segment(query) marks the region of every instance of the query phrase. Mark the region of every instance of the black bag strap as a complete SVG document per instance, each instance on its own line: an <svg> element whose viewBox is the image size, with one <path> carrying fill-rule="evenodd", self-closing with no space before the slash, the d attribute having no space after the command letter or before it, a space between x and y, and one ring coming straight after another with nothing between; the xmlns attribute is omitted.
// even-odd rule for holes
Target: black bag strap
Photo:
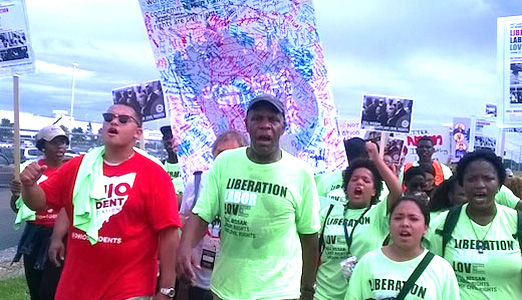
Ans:
<svg viewBox="0 0 522 300"><path fill-rule="evenodd" d="M433 259L434 255L433 253L428 251L428 252L417 266L408 279L405 284L400 291L398 295L395 299L399 300L403 300L410 291L413 286L424 271L431 261Z"/></svg>
<svg viewBox="0 0 522 300"><path fill-rule="evenodd" d="M462 210L462 205L452 207L449 211L447 216L446 217L442 231L436 229L436 233L442 235L442 257L446 256L445 255L445 250L446 246L451 239L453 230L455 228L459 218L461 210Z"/></svg>
<svg viewBox="0 0 522 300"><path fill-rule="evenodd" d="M513 235L515 239L518 239L519 245L522 253L522 212L518 210L517 211L517 230L516 234Z"/></svg>
<svg viewBox="0 0 522 300"><path fill-rule="evenodd" d="M192 204L191 210L193 209L198 199L200 187L202 171L197 171L193 173L194 177L194 200Z"/></svg>
<svg viewBox="0 0 522 300"><path fill-rule="evenodd" d="M334 204L330 204L330 205L325 218L323 224L320 235L319 240L319 254L320 252L319 258L320 258L325 248L324 237L324 233L326 225L326 223L331 212L334 206Z"/></svg>

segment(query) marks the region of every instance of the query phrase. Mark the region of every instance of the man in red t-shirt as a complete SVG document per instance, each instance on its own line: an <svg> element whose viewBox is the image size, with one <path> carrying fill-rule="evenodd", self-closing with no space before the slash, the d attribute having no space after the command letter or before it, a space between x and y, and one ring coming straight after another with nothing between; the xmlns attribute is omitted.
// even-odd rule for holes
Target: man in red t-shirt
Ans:
<svg viewBox="0 0 522 300"><path fill-rule="evenodd" d="M103 158L103 175L97 177L91 183L87 206L95 209L93 221L97 229L97 238L91 243L88 237L92 237L92 231L87 235L85 230L73 225L80 216L74 211L86 208L73 206L80 197L76 194L73 200L73 193L76 184L85 182L78 177L80 167L87 168L81 163L90 154L74 158L57 171L57 173L39 186L35 183L47 167L32 163L20 175L22 186L22 196L27 206L35 210L64 207L70 220L65 263L55 299L99 299L116 300L152 296L156 299L169 299L174 293L176 251L179 240L178 229L181 223L177 210L176 196L170 177L160 165L145 155L134 151L133 146L142 133L141 114L132 107L124 104L117 104L110 107L103 116L105 121L102 130L102 136L105 144L104 152L100 152ZM155 294L158 258L160 262L161 278L159 284L159 291ZM104 191L104 196L100 199L93 199L94 191Z"/></svg>

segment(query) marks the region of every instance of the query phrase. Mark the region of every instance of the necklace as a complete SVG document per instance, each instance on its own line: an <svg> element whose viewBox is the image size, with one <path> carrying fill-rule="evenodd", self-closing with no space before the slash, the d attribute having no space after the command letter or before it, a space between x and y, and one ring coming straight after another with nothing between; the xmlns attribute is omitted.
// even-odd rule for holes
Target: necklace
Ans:
<svg viewBox="0 0 522 300"><path fill-rule="evenodd" d="M469 222L474 234L477 241L476 244L476 249L477 249L479 254L483 254L485 249L485 243L484 241L492 226L493 222L493 220L491 220L490 224L489 224L485 234L484 235L482 239L479 239L479 238L476 232L472 221L470 217L468 215L468 218Z"/></svg>

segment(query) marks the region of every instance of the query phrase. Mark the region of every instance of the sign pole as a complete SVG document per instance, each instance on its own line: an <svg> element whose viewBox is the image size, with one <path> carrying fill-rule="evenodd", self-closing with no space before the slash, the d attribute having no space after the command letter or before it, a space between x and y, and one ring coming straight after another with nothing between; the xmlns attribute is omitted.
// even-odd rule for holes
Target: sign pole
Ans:
<svg viewBox="0 0 522 300"><path fill-rule="evenodd" d="M14 97L13 100L14 122L13 134L14 154L15 176L16 179L19 179L21 157L20 149L21 145L20 144L20 135L19 112L19 76L14 74L13 79L13 93Z"/></svg>

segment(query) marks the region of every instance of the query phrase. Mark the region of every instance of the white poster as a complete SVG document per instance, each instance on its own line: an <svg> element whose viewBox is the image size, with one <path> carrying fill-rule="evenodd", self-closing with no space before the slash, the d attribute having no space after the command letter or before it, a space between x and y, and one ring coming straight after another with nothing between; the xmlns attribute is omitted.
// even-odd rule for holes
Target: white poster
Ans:
<svg viewBox="0 0 522 300"><path fill-rule="evenodd" d="M500 95L499 94L500 104L502 108L500 122L506 126L518 126L522 125L522 16L517 16L513 17L498 18L497 23L497 48Z"/></svg>
<svg viewBox="0 0 522 300"><path fill-rule="evenodd" d="M249 101L259 94L266 93L278 97L285 104L287 125L284 144L287 151L313 166L316 172L341 168L347 164L343 144L337 128L337 112L330 94L323 53L316 27L315 14L311 0L300 1L282 0L208 0L202 1L140 0L145 25L160 76L174 136L181 140L178 153L185 172L190 174L209 165L212 160L210 147L218 134L227 129L234 128L240 131L246 131L244 122Z"/></svg>
<svg viewBox="0 0 522 300"><path fill-rule="evenodd" d="M24 74L34 72L34 57L30 43L25 1L23 0L9 0L0 2L0 76L11 76L17 74Z"/></svg>
<svg viewBox="0 0 522 300"><path fill-rule="evenodd" d="M423 124L425 125L416 126L410 133L406 135L405 140L406 153L405 162L411 162L418 161L418 156L416 152L417 143L421 137L428 136L432 140L434 147L434 153L432 158L436 159L445 164L448 162L450 155L450 146L449 127L441 125L433 125Z"/></svg>
<svg viewBox="0 0 522 300"><path fill-rule="evenodd" d="M499 134L499 129L496 125L496 120L486 119L479 118L475 120L475 124L472 141L473 145L473 150L483 149L487 149L491 150L495 152L497 148L497 141Z"/></svg>

